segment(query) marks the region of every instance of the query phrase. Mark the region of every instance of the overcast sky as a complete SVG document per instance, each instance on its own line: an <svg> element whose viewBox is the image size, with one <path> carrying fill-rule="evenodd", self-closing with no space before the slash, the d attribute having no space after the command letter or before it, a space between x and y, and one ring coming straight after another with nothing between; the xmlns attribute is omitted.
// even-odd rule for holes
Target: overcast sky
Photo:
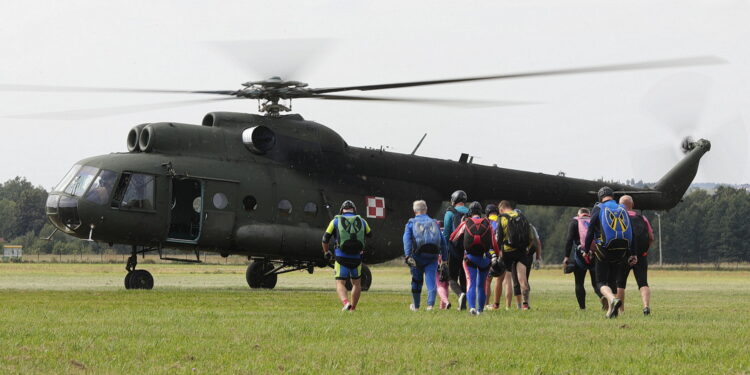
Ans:
<svg viewBox="0 0 750 375"><path fill-rule="evenodd" d="M357 2L347 1L262 2L258 1L56 1L0 2L0 83L177 89L235 90L244 81L261 79L273 73L266 62L241 68L203 42L214 41L320 38L330 40L324 52L305 57L293 77L319 87L446 78L714 54L727 60L729 64L704 67L497 81L378 91L371 95L536 102L540 104L509 107L463 108L420 105L295 100L293 111L336 130L353 146L387 147L408 154L424 132L429 134L418 154L456 160L462 151L476 156L478 163L554 174L562 170L572 177L657 180L679 157L678 146L683 135L710 138L714 148L705 158L696 181L749 182L746 122L750 115L750 4L746 1L519 1L430 1L418 2L388 1ZM254 112L257 105L255 101L234 101L127 114L88 120L34 120L9 118L14 115L189 99L185 95L20 93L0 92L0 128L2 132L0 182L19 175L47 188L54 185L76 161L89 156L126 151L127 130L138 123L168 121L198 124L209 111ZM306 54L262 51L246 51L258 61L278 63L281 71Z"/></svg>

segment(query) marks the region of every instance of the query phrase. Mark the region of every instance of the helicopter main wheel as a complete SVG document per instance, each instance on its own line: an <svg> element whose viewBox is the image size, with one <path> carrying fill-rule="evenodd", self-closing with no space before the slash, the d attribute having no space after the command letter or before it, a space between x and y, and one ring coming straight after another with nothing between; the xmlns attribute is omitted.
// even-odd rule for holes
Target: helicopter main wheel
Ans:
<svg viewBox="0 0 750 375"><path fill-rule="evenodd" d="M125 278L125 285L126 289L142 289L151 290L154 284L154 280L152 276L149 271L143 270L135 270L128 273Z"/></svg>
<svg viewBox="0 0 750 375"><path fill-rule="evenodd" d="M368 291L372 283L372 275L370 270L367 265L362 264L362 275L360 279L361 287L361 291ZM351 280L347 280L345 285L348 291L351 291L353 286Z"/></svg>
<svg viewBox="0 0 750 375"><path fill-rule="evenodd" d="M246 273L246 280L250 288L257 289L255 288L273 289L277 282L277 274L274 273L267 275L266 274L274 269L273 264L269 262L259 261L253 261L248 267Z"/></svg>

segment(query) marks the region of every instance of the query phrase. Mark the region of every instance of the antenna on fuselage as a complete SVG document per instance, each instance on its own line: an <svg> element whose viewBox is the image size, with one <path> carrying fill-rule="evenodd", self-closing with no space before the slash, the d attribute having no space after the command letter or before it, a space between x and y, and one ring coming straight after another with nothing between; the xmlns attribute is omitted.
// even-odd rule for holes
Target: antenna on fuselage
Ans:
<svg viewBox="0 0 750 375"><path fill-rule="evenodd" d="M425 133L420 140L412 152L411 155L415 155L416 152L421 145L425 138L426 138L427 134L428 133Z"/></svg>

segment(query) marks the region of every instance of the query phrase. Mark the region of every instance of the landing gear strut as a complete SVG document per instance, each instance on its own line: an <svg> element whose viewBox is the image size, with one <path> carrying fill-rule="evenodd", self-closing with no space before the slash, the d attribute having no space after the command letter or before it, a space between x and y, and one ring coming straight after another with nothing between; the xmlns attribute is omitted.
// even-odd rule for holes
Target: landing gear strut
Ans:
<svg viewBox="0 0 750 375"><path fill-rule="evenodd" d="M135 268L137 264L137 256L138 252L135 246L133 246L132 254L128 259L125 269L129 272L125 275L124 284L126 289L145 289L149 290L153 288L154 280L152 276L148 271L140 269L136 270Z"/></svg>
<svg viewBox="0 0 750 375"><path fill-rule="evenodd" d="M312 275L316 266L321 267L325 265L310 261L274 261L267 259L259 258L254 260L248 267L246 273L246 280L249 286L254 289L258 288L273 289L276 285L279 274L301 270L305 270Z"/></svg>

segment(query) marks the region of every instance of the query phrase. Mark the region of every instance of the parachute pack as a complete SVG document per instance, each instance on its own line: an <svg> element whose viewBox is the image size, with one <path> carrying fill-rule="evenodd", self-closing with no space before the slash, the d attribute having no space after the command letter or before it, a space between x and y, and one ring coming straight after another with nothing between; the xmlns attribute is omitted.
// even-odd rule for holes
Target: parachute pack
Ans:
<svg viewBox="0 0 750 375"><path fill-rule="evenodd" d="M517 215L513 216L506 214L499 215L507 219L508 236L504 240L504 244L513 248L526 251L530 241L530 224L523 214L517 212Z"/></svg>
<svg viewBox="0 0 750 375"><path fill-rule="evenodd" d="M338 225L337 228L339 238L340 248L345 254L354 255L360 254L364 248L365 242L365 226L361 217L357 215L350 216L338 215L336 217Z"/></svg>
<svg viewBox="0 0 750 375"><path fill-rule="evenodd" d="M648 226L644 217L638 213L630 214L630 222L632 227L633 239L635 242L636 248L639 254L646 256L649 248L649 235Z"/></svg>
<svg viewBox="0 0 750 375"><path fill-rule="evenodd" d="M629 215L625 207L612 201L608 201L599 205L600 212L599 212L602 231L600 238L600 248L607 250L628 250L633 237L633 229L632 229Z"/></svg>
<svg viewBox="0 0 750 375"><path fill-rule="evenodd" d="M492 248L492 227L490 221L485 218L470 218L466 220L466 225L463 237L464 248L466 252L472 255L479 256L484 254Z"/></svg>
<svg viewBox="0 0 750 375"><path fill-rule="evenodd" d="M588 216L583 216L579 217L574 217L578 224L579 241L582 247L583 247L585 240L589 227L591 218ZM592 242L591 248L587 250L593 250L594 245Z"/></svg>
<svg viewBox="0 0 750 375"><path fill-rule="evenodd" d="M412 233L415 243L414 252L417 254L421 253L428 254L438 254L439 252L442 241L442 236L438 222L435 219L423 220L410 219L412 226Z"/></svg>

